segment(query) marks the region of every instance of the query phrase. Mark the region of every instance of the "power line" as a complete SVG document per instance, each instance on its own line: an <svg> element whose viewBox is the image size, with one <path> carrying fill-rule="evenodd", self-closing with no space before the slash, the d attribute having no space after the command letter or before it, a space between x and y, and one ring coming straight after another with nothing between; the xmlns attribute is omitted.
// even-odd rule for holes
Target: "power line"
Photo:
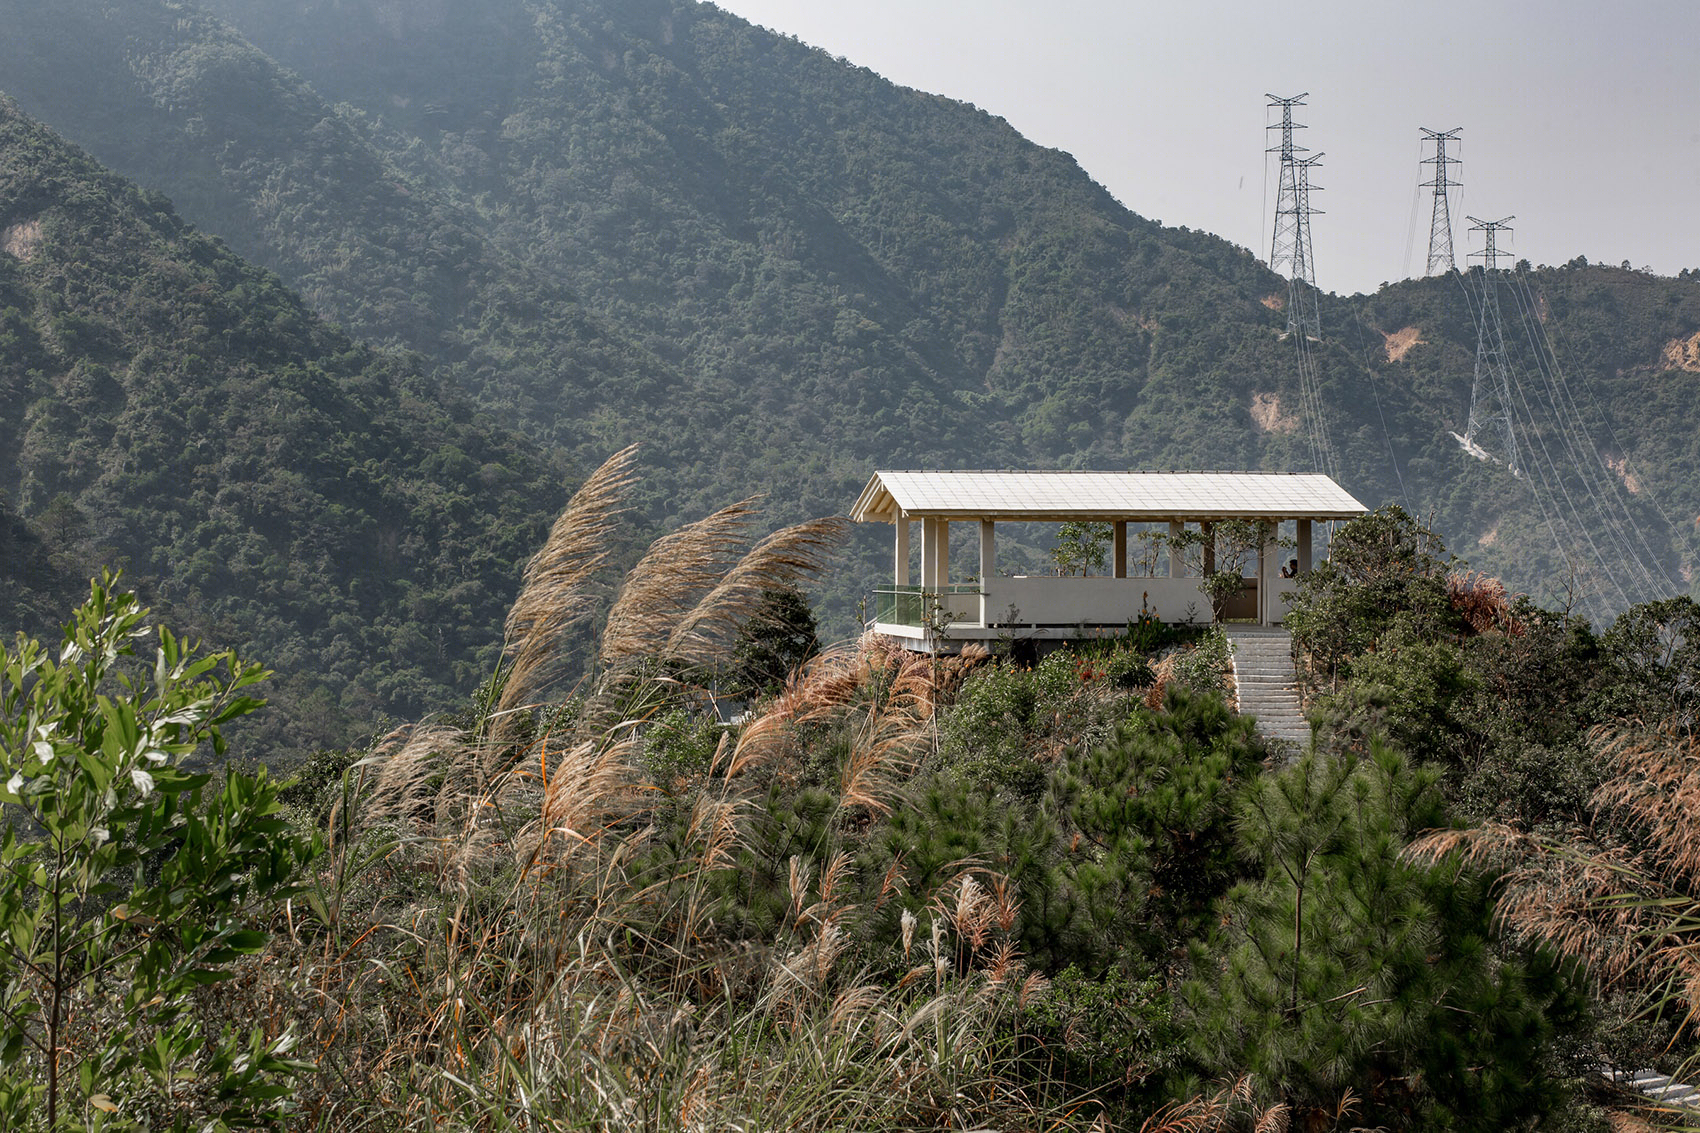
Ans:
<svg viewBox="0 0 1700 1133"><path fill-rule="evenodd" d="M1686 562L1684 551L1693 552L1693 541L1688 535L1688 527L1674 523L1661 502L1649 477L1640 484L1671 538L1672 551L1678 556L1679 564ZM1618 438L1610 416L1600 404L1590 384L1579 375L1581 384L1597 416L1604 425L1609 442L1621 455L1624 475L1633 476L1637 473L1630 463L1628 449ZM1543 323L1539 329L1553 360L1555 372L1562 373L1558 368L1558 345L1555 334L1549 334ZM1525 273L1518 269L1517 274L1525 291L1529 293L1533 304L1533 290ZM1575 370L1575 359L1571 354L1569 365Z"/></svg>
<svg viewBox="0 0 1700 1133"><path fill-rule="evenodd" d="M1622 607L1670 592L1659 558L1634 514L1624 489L1595 444L1541 322L1535 296L1520 271L1504 272L1535 368L1532 381L1512 371L1499 304L1500 258L1512 256L1498 247L1498 233L1510 231L1510 217L1488 222L1470 215L1474 231L1484 233L1483 262L1479 307L1471 303L1478 326L1478 351L1469 422L1464 435L1457 438L1471 454L1484 459L1502 459L1481 446L1483 437L1497 432L1506 468L1527 483L1562 560L1584 552ZM1606 613L1591 596L1585 602L1594 618Z"/></svg>
<svg viewBox="0 0 1700 1133"><path fill-rule="evenodd" d="M1484 256L1485 269L1482 279L1482 303L1478 319L1478 343L1469 417L1461 441L1466 449L1474 454L1485 453L1478 440L1485 427L1490 426L1499 434L1503 450L1500 458L1515 477L1522 473L1513 425L1511 393L1495 275L1498 257L1511 255L1497 249L1497 233L1509 229L1510 216L1491 222L1469 216L1475 226L1471 230L1486 233L1484 252L1470 254Z"/></svg>

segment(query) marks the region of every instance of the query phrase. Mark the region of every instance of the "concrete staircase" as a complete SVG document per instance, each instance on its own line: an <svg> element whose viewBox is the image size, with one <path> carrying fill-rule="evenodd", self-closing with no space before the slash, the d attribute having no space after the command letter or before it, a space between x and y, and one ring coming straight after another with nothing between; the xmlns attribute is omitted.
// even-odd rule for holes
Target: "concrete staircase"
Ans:
<svg viewBox="0 0 1700 1133"><path fill-rule="evenodd" d="M1700 1112L1700 1090L1686 1083L1674 1080L1650 1069L1631 1073L1626 1072L1610 1073L1608 1077L1617 1084L1639 1093L1661 1107L1673 1113L1691 1117Z"/></svg>
<svg viewBox="0 0 1700 1133"><path fill-rule="evenodd" d="M1255 717L1259 732L1269 738L1289 742L1301 749L1307 748L1311 740L1310 726L1301 709L1296 686L1290 634L1283 629L1257 626L1226 626L1225 632L1233 648L1233 672L1240 714Z"/></svg>

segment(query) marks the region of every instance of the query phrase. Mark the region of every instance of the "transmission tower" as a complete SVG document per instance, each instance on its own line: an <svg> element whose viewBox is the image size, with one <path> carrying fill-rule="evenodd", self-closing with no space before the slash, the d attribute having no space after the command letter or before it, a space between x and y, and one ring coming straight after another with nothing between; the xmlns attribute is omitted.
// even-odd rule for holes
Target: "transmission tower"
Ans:
<svg viewBox="0 0 1700 1133"><path fill-rule="evenodd" d="M1269 148L1266 152L1278 154L1280 163L1275 217L1269 266L1272 271L1290 276L1298 234L1298 200L1296 155L1308 151L1293 141L1293 131L1307 127L1293 121L1293 108L1304 105L1305 94L1289 98L1268 95L1270 108L1279 108L1281 112L1280 124L1270 124L1265 128L1281 130L1280 144Z"/></svg>
<svg viewBox="0 0 1700 1133"><path fill-rule="evenodd" d="M1437 167L1434 179L1421 183L1421 187L1433 187L1433 206L1426 276L1455 269L1448 189L1462 183L1448 178L1447 166L1460 164L1460 160L1447 155L1447 142L1457 140L1462 127L1442 133L1421 127L1425 140L1435 142L1436 157L1424 159L1422 165L1433 164Z"/></svg>
<svg viewBox="0 0 1700 1133"><path fill-rule="evenodd" d="M1469 230L1485 232L1484 251L1469 255L1484 257L1477 355L1472 391L1470 414L1462 442L1466 450L1477 456L1486 454L1477 437L1488 427L1499 435L1503 448L1503 461L1515 477L1522 472L1513 422L1511 387L1498 298L1497 259L1513 255L1497 249L1497 233L1510 230L1509 223L1515 217L1509 216L1497 221L1485 221L1469 215L1474 226Z"/></svg>
<svg viewBox="0 0 1700 1133"><path fill-rule="evenodd" d="M1293 131L1306 127L1293 121L1293 108L1303 106L1307 93L1289 98L1268 95L1270 108L1280 108L1281 121L1266 128L1281 130L1280 144L1266 151L1279 154L1280 168L1269 268L1289 279L1288 332L1298 331L1311 338L1321 338L1310 232L1310 191L1320 188L1309 183L1309 170L1316 166L1322 155L1301 159L1298 155L1309 151L1293 142ZM1307 303L1303 294L1306 285L1310 292Z"/></svg>
<svg viewBox="0 0 1700 1133"><path fill-rule="evenodd" d="M1322 212L1310 207L1310 192L1321 187L1310 184L1310 170L1320 164L1321 153L1295 162L1299 221L1293 256L1293 271L1289 283L1289 330L1297 330L1309 339L1319 341L1321 337L1319 308L1315 280L1309 219L1311 215Z"/></svg>

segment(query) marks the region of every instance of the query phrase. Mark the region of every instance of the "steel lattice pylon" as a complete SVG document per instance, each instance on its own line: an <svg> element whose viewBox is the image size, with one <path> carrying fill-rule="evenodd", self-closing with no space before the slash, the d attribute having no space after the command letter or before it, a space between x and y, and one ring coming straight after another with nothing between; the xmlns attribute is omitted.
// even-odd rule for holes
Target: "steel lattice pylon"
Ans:
<svg viewBox="0 0 1700 1133"><path fill-rule="evenodd" d="M1288 98L1268 95L1270 108L1280 108L1281 121L1266 128L1281 131L1280 144L1266 151L1279 154L1280 167L1269 268L1289 280L1288 313L1288 332L1297 331L1312 339L1320 339L1320 324L1310 230L1310 217L1315 211L1310 204L1310 193L1321 188L1310 183L1309 174L1323 155L1300 158L1307 150L1293 141L1293 131L1306 127L1293 121L1293 108L1304 105L1305 94Z"/></svg>
<svg viewBox="0 0 1700 1133"><path fill-rule="evenodd" d="M1436 164L1435 178L1421 183L1421 187L1433 187L1433 205L1426 275L1455 270L1455 264L1449 206L1449 188L1461 185L1460 181L1448 179L1447 166L1461 163L1458 158L1447 156L1447 142L1458 140L1462 127L1444 132L1421 128L1425 139L1435 143L1436 157L1423 159L1422 165Z"/></svg>
<svg viewBox="0 0 1700 1133"><path fill-rule="evenodd" d="M1502 459L1513 475L1521 475L1522 470L1513 421L1511 387L1498 299L1496 272L1498 258L1512 255L1497 248L1497 233L1509 230L1510 215L1497 221L1485 221L1470 215L1474 226L1469 230L1485 232L1485 249L1470 256L1482 256L1484 260L1477 354L1469 418L1462 441L1466 450L1479 454L1486 452L1479 444L1478 437L1488 427L1499 435L1504 450Z"/></svg>

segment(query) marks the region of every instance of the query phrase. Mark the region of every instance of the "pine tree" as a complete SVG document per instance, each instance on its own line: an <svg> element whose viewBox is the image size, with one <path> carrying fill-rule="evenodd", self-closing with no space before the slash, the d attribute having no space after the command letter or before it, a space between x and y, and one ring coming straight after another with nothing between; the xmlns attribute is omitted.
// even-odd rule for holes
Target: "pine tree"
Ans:
<svg viewBox="0 0 1700 1133"><path fill-rule="evenodd" d="M1241 850L1262 865L1262 878L1236 887L1223 902L1221 929L1198 958L1197 978L1187 989L1198 1055L1213 1072L1249 1073L1279 1095L1303 1127L1325 1127L1342 1115L1343 1099L1356 1096L1365 1108L1353 1122L1403 1128L1499 1129L1551 1108L1560 1092L1548 1068L1551 1013L1569 1009L1565 987L1547 958L1498 946L1493 933L1488 877L1445 862L1433 867L1403 853L1412 836L1446 822L1435 770L1414 766L1397 750L1376 741L1367 756L1338 760L1314 754L1246 788L1237 818Z"/></svg>

